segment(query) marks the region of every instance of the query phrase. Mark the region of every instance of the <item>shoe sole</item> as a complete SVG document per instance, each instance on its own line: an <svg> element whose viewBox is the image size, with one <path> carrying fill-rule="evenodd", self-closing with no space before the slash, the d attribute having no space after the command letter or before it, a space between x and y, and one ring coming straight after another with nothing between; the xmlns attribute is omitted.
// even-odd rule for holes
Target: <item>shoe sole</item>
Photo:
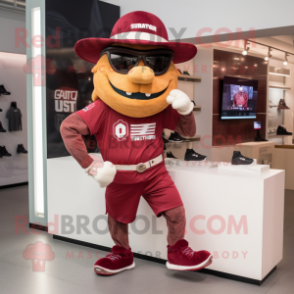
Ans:
<svg viewBox="0 0 294 294"><path fill-rule="evenodd" d="M99 266L94 266L94 272L99 275L106 275L104 276L114 275L121 272L126 270L130 270L134 268L135 268L135 263L133 262L134 263L129 266L116 270L112 270Z"/></svg>
<svg viewBox="0 0 294 294"><path fill-rule="evenodd" d="M202 160L188 160L184 159L184 161L188 161L197 162L202 162L207 161L207 158L206 158Z"/></svg>
<svg viewBox="0 0 294 294"><path fill-rule="evenodd" d="M211 254L205 261L200 264L199 264L195 266L185 266L172 264L168 262L167 261L166 266L169 270L180 271L195 271L200 270L212 264L212 261L213 257Z"/></svg>
<svg viewBox="0 0 294 294"><path fill-rule="evenodd" d="M183 140L177 141L172 140L168 140L168 142L179 143L183 142Z"/></svg>
<svg viewBox="0 0 294 294"><path fill-rule="evenodd" d="M238 163L232 163L234 162L230 163L235 166L246 166L257 165L255 164L257 163L253 162L249 164L241 163L242 164Z"/></svg>

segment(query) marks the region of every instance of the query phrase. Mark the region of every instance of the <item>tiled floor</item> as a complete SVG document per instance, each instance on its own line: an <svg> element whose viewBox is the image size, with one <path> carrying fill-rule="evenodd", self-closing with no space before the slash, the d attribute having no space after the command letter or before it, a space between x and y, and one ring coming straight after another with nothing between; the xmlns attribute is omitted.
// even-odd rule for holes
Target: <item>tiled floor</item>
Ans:
<svg viewBox="0 0 294 294"><path fill-rule="evenodd" d="M27 186L18 187L0 190L0 294L44 294L48 293L55 294L96 293L110 294L167 293L172 294L199 293L203 294L208 293L226 294L231 293L241 293L294 294L294 257L293 253L294 243L294 191L286 191L285 216L284 259L278 266L277 270L260 286L256 286L195 272L172 272L167 270L164 265L144 261L136 259L136 269L110 277L97 276L92 269L92 265L96 261L95 250L54 240L50 236L43 232L37 235L31 233L15 232L14 220L16 215L23 215L28 217L28 193ZM45 262L45 272L33 272L32 267L32 261L23 258L23 252L29 244L34 244L37 240L50 245L55 254L54 260ZM104 252L98 252L98 256L103 256ZM72 251L74 255L70 257Z"/></svg>

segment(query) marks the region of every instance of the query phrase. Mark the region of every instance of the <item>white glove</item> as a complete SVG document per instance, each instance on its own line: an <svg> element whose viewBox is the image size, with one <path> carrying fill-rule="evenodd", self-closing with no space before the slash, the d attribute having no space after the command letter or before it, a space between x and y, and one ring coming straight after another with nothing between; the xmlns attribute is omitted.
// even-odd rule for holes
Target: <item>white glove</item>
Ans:
<svg viewBox="0 0 294 294"><path fill-rule="evenodd" d="M95 160L89 167L85 169L85 172L89 175L90 175L98 182L100 187L103 188L109 185L113 181L116 174L116 168L111 162L107 161L103 163L102 158L101 161L98 157L94 155L94 156L90 156Z"/></svg>
<svg viewBox="0 0 294 294"><path fill-rule="evenodd" d="M99 168L98 166L96 174L92 175L92 176L99 184L101 188L103 188L109 185L113 181L117 171L116 172L116 168L111 162L107 161L105 161L103 167ZM95 171L94 169L93 172Z"/></svg>
<svg viewBox="0 0 294 294"><path fill-rule="evenodd" d="M172 105L172 107L178 111L181 115L187 115L191 113L193 109L194 105L191 101L190 99L185 93L178 89L173 89L169 94L166 99L167 103Z"/></svg>

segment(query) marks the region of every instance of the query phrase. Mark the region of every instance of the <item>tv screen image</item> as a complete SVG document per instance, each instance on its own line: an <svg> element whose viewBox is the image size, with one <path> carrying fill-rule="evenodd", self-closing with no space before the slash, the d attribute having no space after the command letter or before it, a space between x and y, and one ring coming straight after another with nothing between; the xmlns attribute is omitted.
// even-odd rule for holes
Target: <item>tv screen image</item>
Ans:
<svg viewBox="0 0 294 294"><path fill-rule="evenodd" d="M223 86L221 106L221 119L255 119L256 117L258 81L254 80L232 77L224 77Z"/></svg>

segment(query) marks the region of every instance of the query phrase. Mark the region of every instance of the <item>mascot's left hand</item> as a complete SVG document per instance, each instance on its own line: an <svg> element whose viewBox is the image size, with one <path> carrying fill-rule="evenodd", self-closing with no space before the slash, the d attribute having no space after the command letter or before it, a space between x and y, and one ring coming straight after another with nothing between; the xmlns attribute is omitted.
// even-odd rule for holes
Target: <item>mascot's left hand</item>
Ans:
<svg viewBox="0 0 294 294"><path fill-rule="evenodd" d="M193 109L194 105L186 94L180 90L176 89L173 89L169 94L166 99L167 103L172 105L172 107L178 111L181 115L187 115L191 113Z"/></svg>
<svg viewBox="0 0 294 294"><path fill-rule="evenodd" d="M111 162L107 161L103 162L102 158L100 156L94 155L90 155L94 160L94 161L85 171L88 175L92 176L99 184L101 188L103 188L107 186L113 181L117 171L116 168Z"/></svg>

